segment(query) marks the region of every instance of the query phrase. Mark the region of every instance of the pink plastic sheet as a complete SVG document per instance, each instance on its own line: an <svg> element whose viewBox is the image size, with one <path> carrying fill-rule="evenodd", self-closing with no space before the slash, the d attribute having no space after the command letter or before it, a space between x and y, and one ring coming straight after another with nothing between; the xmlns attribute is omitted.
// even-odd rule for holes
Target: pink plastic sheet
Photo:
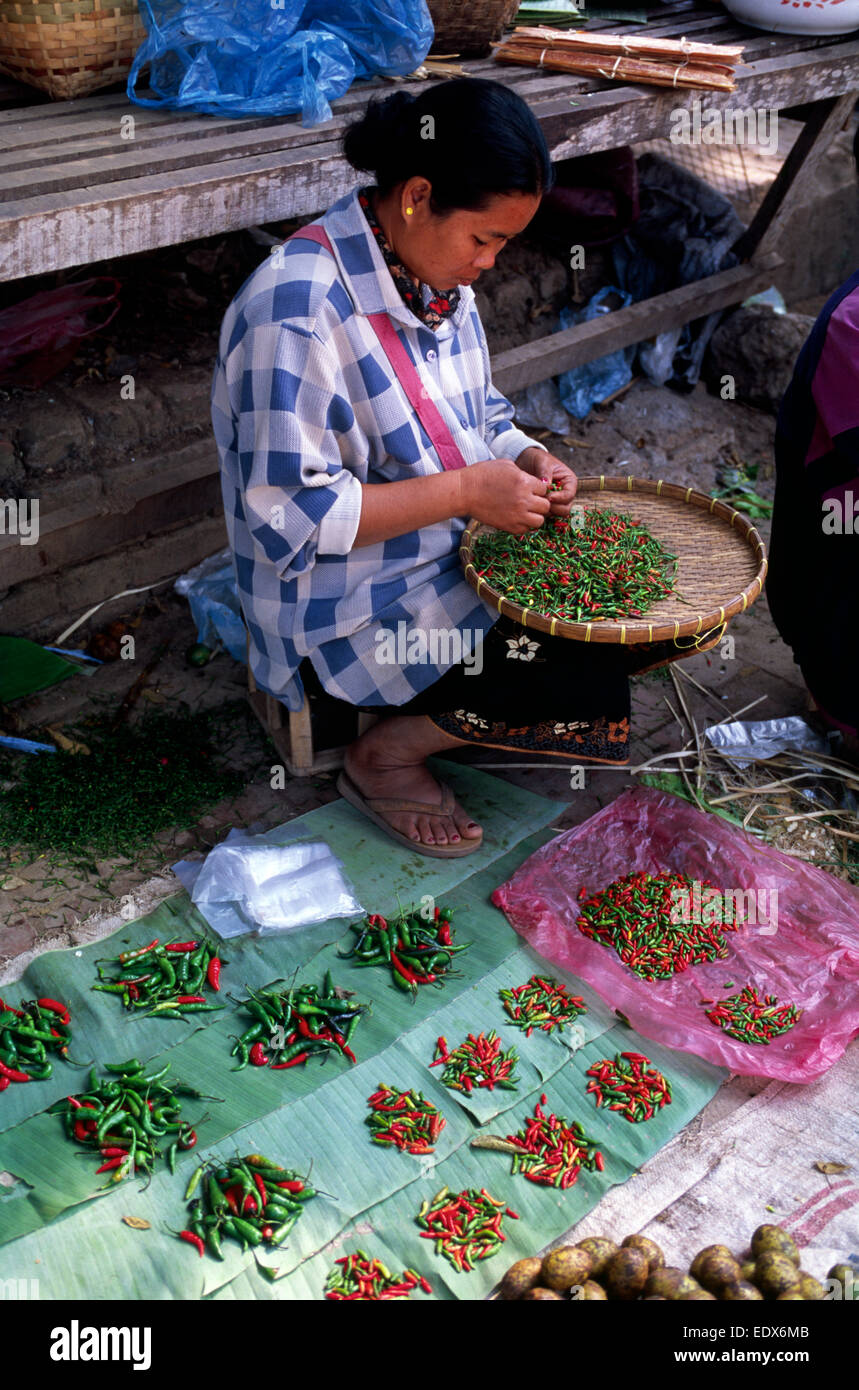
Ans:
<svg viewBox="0 0 859 1390"><path fill-rule="evenodd" d="M859 891L800 860L764 846L718 817L700 812L684 800L648 787L635 787L581 825L562 834L532 855L492 896L517 931L544 957L588 982L610 1006L623 1012L637 1031L674 1048L689 1051L741 1074L760 1075L806 1083L821 1075L836 1061L859 1028ZM637 871L685 873L695 881L708 880L722 891L754 891L755 899L740 899L748 924L726 935L728 957L691 967L667 980L643 981L622 963L614 950L586 937L577 927L579 889L597 892L617 878ZM783 1002L795 1002L804 1012L792 1029L766 1045L750 1045L731 1038L707 1019L701 1000L725 998L750 983Z"/></svg>

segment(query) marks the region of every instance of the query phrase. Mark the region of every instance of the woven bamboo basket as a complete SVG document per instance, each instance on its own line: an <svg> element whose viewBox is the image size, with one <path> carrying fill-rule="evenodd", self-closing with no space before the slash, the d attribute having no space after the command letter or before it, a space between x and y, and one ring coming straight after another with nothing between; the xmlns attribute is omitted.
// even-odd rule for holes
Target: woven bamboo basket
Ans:
<svg viewBox="0 0 859 1390"><path fill-rule="evenodd" d="M126 79L135 52L147 35L135 0L49 0L0 0L0 71L24 83L37 87L54 99L68 99L84 95Z"/></svg>
<svg viewBox="0 0 859 1390"><path fill-rule="evenodd" d="M524 627L579 641L638 644L690 638L692 648L702 636L723 627L730 618L745 610L761 595L767 570L766 552L762 538L750 520L725 503L676 484L645 479L600 476L578 478L577 502L585 507L628 514L641 523L677 557L676 593L659 600L644 619L604 620L576 623L550 617L508 600L476 572L472 551L475 535L492 529L472 519L463 535L459 552L468 582L486 602Z"/></svg>
<svg viewBox="0 0 859 1390"><path fill-rule="evenodd" d="M519 7L520 0L471 0L468 4L461 0L429 0L429 7L435 30L431 52L468 57L485 56L493 43L501 39L505 28L512 20Z"/></svg>

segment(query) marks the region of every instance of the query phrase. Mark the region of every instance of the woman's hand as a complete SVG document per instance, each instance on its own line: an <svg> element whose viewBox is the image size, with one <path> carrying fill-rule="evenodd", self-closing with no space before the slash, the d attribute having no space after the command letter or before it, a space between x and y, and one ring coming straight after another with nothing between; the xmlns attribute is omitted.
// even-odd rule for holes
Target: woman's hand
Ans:
<svg viewBox="0 0 859 1390"><path fill-rule="evenodd" d="M546 450L535 447L528 447L517 458L517 466L532 477L539 478L550 484L559 484L560 490L549 493L550 511L553 516L568 516L577 490L577 476L565 463L550 454Z"/></svg>
<svg viewBox="0 0 859 1390"><path fill-rule="evenodd" d="M513 460L501 458L482 461L463 470L458 475L462 482L466 504L464 510L481 522L518 536L540 527L550 511L547 481L523 470Z"/></svg>

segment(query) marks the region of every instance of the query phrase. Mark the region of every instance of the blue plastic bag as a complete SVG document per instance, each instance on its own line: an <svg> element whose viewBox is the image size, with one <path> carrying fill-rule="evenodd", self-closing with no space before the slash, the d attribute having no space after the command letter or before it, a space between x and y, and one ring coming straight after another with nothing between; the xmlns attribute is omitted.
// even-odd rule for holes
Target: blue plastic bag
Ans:
<svg viewBox="0 0 859 1390"><path fill-rule="evenodd" d="M563 373L559 378L560 399L565 409L578 420L585 419L591 408L631 380L631 366L636 347L632 346L614 352ZM632 296L612 286L605 286L596 293L583 310L575 311L565 308L561 310L560 325L562 330L612 311L606 300L613 295L621 301L616 307L625 307L632 302Z"/></svg>
<svg viewBox="0 0 859 1390"><path fill-rule="evenodd" d="M197 630L197 640L214 649L222 645L236 661L245 665L247 660L246 633L240 605L237 582L230 551L226 549L204 560L176 580L174 587L176 592L188 598L192 614Z"/></svg>
<svg viewBox="0 0 859 1390"><path fill-rule="evenodd" d="M300 111L305 127L331 119L330 101L346 92L354 79L381 75L406 75L422 62L433 39L433 26L425 0L278 0L138 0L148 36L135 55L126 85L129 99L140 106L179 109L237 117L285 115ZM150 63L149 85L156 99L138 97L134 90L144 64Z"/></svg>

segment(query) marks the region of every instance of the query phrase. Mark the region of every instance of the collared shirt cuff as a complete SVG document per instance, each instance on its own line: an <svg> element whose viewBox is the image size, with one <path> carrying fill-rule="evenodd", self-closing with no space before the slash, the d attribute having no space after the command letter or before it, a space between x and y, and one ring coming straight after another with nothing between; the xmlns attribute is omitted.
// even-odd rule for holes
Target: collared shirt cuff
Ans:
<svg viewBox="0 0 859 1390"><path fill-rule="evenodd" d="M490 446L493 456L497 458L509 458L515 462L519 456L526 448L537 447L547 452L545 445L529 437L522 431L513 427L496 434Z"/></svg>
<svg viewBox="0 0 859 1390"><path fill-rule="evenodd" d="M362 508L362 486L358 478L344 470L339 476L338 496L319 524L317 531L317 554L327 554L346 555L352 550L359 526Z"/></svg>

